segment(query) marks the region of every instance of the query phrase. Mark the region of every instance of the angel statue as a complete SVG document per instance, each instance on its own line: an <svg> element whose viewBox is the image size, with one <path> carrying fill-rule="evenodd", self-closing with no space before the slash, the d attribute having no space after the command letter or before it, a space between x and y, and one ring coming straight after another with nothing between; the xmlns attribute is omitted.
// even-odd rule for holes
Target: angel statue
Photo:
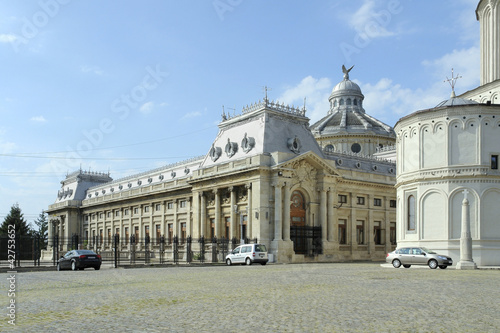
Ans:
<svg viewBox="0 0 500 333"><path fill-rule="evenodd" d="M342 66L342 70L344 74L344 80L349 80L349 72L353 69L354 65L352 66L348 69L343 65Z"/></svg>

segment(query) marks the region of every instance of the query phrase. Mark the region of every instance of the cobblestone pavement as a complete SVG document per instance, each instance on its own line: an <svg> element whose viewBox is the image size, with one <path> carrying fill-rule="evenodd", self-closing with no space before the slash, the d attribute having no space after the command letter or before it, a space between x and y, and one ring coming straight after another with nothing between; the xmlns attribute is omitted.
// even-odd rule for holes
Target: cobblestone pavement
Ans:
<svg viewBox="0 0 500 333"><path fill-rule="evenodd" d="M454 269L436 270L417 268L403 269L386 268L377 263L344 263L340 264L317 264L180 267L126 269L103 268L99 272L94 270L57 272L53 271L18 273L16 277L16 326L9 325L6 307L9 303L7 273L0 274L1 284L2 316L0 331L37 332L259 332L500 332L500 270L459 271Z"/></svg>

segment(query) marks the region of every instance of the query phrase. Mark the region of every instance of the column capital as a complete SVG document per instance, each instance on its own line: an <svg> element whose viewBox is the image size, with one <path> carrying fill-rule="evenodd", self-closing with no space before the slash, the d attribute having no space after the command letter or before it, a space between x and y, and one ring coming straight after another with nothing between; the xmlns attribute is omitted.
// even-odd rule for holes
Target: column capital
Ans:
<svg viewBox="0 0 500 333"><path fill-rule="evenodd" d="M251 182L246 184L245 183L245 187L247 190L252 188L252 183Z"/></svg>
<svg viewBox="0 0 500 333"><path fill-rule="evenodd" d="M272 186L276 188L282 188L285 184L285 182L280 180L278 181L276 181L272 183Z"/></svg>

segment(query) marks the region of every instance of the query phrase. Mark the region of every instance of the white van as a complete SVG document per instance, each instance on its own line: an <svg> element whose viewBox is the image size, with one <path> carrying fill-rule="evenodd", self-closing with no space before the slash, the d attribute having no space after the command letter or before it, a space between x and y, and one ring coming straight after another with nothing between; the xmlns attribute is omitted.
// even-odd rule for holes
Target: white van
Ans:
<svg viewBox="0 0 500 333"><path fill-rule="evenodd" d="M268 255L267 250L265 245L261 244L245 244L237 247L227 255L225 259L228 266L235 264L243 264L250 265L253 263L259 263L264 266L268 261Z"/></svg>

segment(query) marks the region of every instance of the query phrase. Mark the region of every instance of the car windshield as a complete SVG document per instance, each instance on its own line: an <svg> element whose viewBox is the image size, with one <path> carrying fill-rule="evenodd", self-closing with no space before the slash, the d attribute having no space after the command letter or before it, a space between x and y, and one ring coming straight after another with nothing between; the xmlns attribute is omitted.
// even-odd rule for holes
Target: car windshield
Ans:
<svg viewBox="0 0 500 333"><path fill-rule="evenodd" d="M255 251L258 252L266 252L266 246L264 245L255 245Z"/></svg>
<svg viewBox="0 0 500 333"><path fill-rule="evenodd" d="M423 249L421 250L429 254L435 254L437 253L432 250L428 249L424 247L420 248Z"/></svg>

